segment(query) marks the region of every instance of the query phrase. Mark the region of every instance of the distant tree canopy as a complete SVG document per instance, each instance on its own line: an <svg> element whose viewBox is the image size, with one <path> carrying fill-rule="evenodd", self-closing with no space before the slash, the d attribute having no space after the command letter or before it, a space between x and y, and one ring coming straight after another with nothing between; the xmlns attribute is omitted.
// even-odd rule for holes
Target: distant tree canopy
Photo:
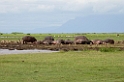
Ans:
<svg viewBox="0 0 124 82"><path fill-rule="evenodd" d="M30 35L30 33L27 33L27 35Z"/></svg>
<svg viewBox="0 0 124 82"><path fill-rule="evenodd" d="M13 32L10 34L24 34L21 32Z"/></svg>
<svg viewBox="0 0 124 82"><path fill-rule="evenodd" d="M3 35L3 33L0 33L0 35Z"/></svg>

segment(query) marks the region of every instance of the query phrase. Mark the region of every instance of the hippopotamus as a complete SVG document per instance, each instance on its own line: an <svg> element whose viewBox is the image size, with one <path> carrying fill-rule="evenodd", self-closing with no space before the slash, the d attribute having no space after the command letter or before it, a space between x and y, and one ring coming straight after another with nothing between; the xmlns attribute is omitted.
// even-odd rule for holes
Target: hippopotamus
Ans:
<svg viewBox="0 0 124 82"><path fill-rule="evenodd" d="M112 39L106 39L104 40L103 41L103 42L111 44L114 44L114 40Z"/></svg>
<svg viewBox="0 0 124 82"><path fill-rule="evenodd" d="M65 40L65 44L73 44L73 41L69 40L71 39L66 39L68 40Z"/></svg>
<svg viewBox="0 0 124 82"><path fill-rule="evenodd" d="M94 39L96 40L92 40L93 44L99 45L97 44L103 44L103 41L99 39Z"/></svg>
<svg viewBox="0 0 124 82"><path fill-rule="evenodd" d="M23 44L27 44L27 42L29 42L33 43L37 41L37 39L35 37L31 36L25 36L21 39L23 40Z"/></svg>
<svg viewBox="0 0 124 82"><path fill-rule="evenodd" d="M54 41L54 40L53 36L47 36L43 39L46 41L46 40L50 41Z"/></svg>
<svg viewBox="0 0 124 82"><path fill-rule="evenodd" d="M53 36L47 36L43 39L45 40L42 40L43 44L48 44L46 45L52 44L52 43L54 40Z"/></svg>
<svg viewBox="0 0 124 82"><path fill-rule="evenodd" d="M92 41L87 38L88 37L82 36L78 36L76 37L75 38L74 43L79 44L91 44L92 43L93 45Z"/></svg>

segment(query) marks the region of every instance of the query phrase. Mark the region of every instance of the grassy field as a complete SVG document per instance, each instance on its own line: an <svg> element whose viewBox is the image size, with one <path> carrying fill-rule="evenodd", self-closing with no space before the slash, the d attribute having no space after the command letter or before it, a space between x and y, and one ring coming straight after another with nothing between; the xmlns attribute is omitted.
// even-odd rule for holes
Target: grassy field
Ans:
<svg viewBox="0 0 124 82"><path fill-rule="evenodd" d="M8 55L1 55L0 58L0 82L124 82L124 51L109 52L91 51L80 51L74 52L70 51L68 52L64 52L50 53L46 53L28 54Z"/></svg>
<svg viewBox="0 0 124 82"><path fill-rule="evenodd" d="M43 40L45 36L52 36L56 39L61 39L59 38L64 39L69 39L74 40L74 37L77 36L82 36L82 35L87 37L88 38L92 40L95 39L102 39L103 40L104 39L111 38L115 40L124 40L124 33L119 33L119 37L115 36L118 34L116 33L47 33L39 34L41 33L37 34L39 33L35 34L29 34L32 36L36 37L37 40ZM18 40L22 38L22 37L28 35L26 34L3 34L1 35L0 36L0 40L4 40L2 39L7 40Z"/></svg>

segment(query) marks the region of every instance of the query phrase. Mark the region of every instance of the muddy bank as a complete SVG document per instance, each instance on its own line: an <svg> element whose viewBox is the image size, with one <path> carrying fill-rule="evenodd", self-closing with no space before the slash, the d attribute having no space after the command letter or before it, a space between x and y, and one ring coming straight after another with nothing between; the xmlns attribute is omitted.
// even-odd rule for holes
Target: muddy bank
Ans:
<svg viewBox="0 0 124 82"><path fill-rule="evenodd" d="M30 44L32 45L27 44L23 45L25 44L22 45L10 44L6 45L0 45L0 54L13 54L28 53L45 53L63 51L80 51L93 50L106 52L111 51L124 51L124 45L120 44L116 44L112 45L113 44L99 45L89 45L85 44L85 45L80 44L76 45L75 44L69 45L34 45ZM3 51L4 50L6 51Z"/></svg>
<svg viewBox="0 0 124 82"><path fill-rule="evenodd" d="M45 50L40 50L36 49L30 50L19 50L15 49L15 50L4 49L0 49L0 55L4 55L13 54L19 54L32 53L48 53L59 52L57 51Z"/></svg>

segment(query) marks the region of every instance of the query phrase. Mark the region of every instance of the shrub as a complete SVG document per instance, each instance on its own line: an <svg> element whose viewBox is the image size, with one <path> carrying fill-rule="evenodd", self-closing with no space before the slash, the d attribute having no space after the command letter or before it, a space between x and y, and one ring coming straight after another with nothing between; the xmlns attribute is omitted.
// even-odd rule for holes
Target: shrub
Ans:
<svg viewBox="0 0 124 82"><path fill-rule="evenodd" d="M104 52L111 52L120 51L120 49L119 48L109 47L102 47L104 48L100 48L99 51Z"/></svg>
<svg viewBox="0 0 124 82"><path fill-rule="evenodd" d="M27 35L30 35L30 33L27 33Z"/></svg>
<svg viewBox="0 0 124 82"><path fill-rule="evenodd" d="M13 32L10 34L24 34L21 32Z"/></svg>
<svg viewBox="0 0 124 82"><path fill-rule="evenodd" d="M3 35L3 33L0 33L0 35Z"/></svg>

